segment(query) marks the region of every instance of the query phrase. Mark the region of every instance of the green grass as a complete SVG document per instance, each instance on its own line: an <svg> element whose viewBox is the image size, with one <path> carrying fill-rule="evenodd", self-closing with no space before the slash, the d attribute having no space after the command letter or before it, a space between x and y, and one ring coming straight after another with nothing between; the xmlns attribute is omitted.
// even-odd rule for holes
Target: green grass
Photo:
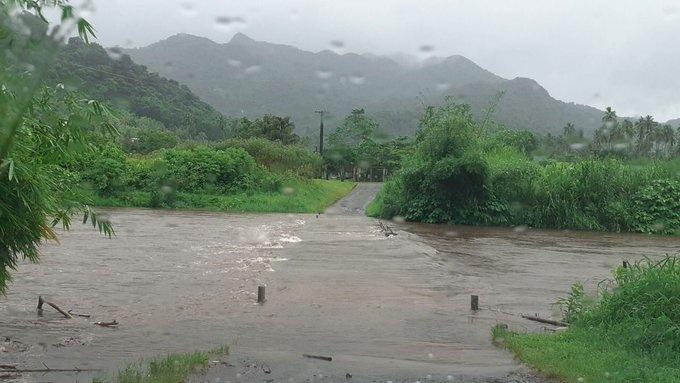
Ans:
<svg viewBox="0 0 680 383"><path fill-rule="evenodd" d="M606 338L586 329L573 328L559 334L523 334L509 333L503 330L494 330L494 340L514 352L521 361L548 377L557 378L564 382L610 382L614 383L633 382L650 382L663 383L680 382L680 366L658 360L657 358L623 348Z"/></svg>
<svg viewBox="0 0 680 383"><path fill-rule="evenodd" d="M94 379L92 383L179 383L184 382L189 375L207 366L211 358L228 354L228 347L224 346L207 352L195 352L191 353L170 355L162 359L153 360L146 362L141 362L130 365L111 377Z"/></svg>
<svg viewBox="0 0 680 383"><path fill-rule="evenodd" d="M627 268L617 268L609 288L602 290L599 301L588 304L587 297L573 293L568 300L576 310L566 315L571 321L570 327L560 334L518 334L496 327L493 332L494 341L514 352L520 360L548 376L558 378L566 382L680 382L680 258L669 256L659 261L643 260Z"/></svg>
<svg viewBox="0 0 680 383"><path fill-rule="evenodd" d="M334 203L349 193L357 185L352 182L329 181L323 180L296 180L288 183L278 192L263 192L222 195L186 193L179 192L172 208L216 211L235 212L280 213L312 213L321 212ZM151 207L151 193L142 191L127 191L111 197L90 196L96 206L107 207Z"/></svg>

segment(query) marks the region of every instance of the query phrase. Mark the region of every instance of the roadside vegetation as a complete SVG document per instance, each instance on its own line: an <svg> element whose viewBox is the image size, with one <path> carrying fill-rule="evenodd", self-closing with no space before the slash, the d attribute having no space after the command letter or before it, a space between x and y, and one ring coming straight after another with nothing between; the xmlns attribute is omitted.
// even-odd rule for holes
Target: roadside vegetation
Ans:
<svg viewBox="0 0 680 383"><path fill-rule="evenodd" d="M569 324L568 330L555 334L529 334L513 333L498 327L493 330L494 341L515 353L520 360L550 377L556 377L566 382L652 382L667 383L680 381L680 305L678 301L680 294L680 259L676 257L667 257L659 261L643 260L626 268L620 267L615 270L613 279L600 284L599 299L590 299L584 295L582 286L575 285L570 296L562 301L566 320Z"/></svg>
<svg viewBox="0 0 680 383"><path fill-rule="evenodd" d="M196 352L184 354L173 354L161 359L153 360L146 362L140 362L128 366L111 377L94 379L92 383L183 383L193 373L197 373L207 366L212 358L220 357L228 354L228 347L222 347L206 352Z"/></svg>
<svg viewBox="0 0 680 383"><path fill-rule="evenodd" d="M550 146L530 132L509 130L491 123L475 121L467 105L457 104L449 100L441 107L428 107L421 120L413 154L404 158L403 167L384 187L377 198L367 209L368 215L384 218L401 217L405 220L453 224L527 226L543 228L637 232L661 234L680 234L680 177L677 141L669 133L680 134L663 127L658 129L645 118L622 131L633 133L618 133L610 138L600 138L620 125L610 119L617 118L610 109L603 118L603 128L590 143L567 126L565 137L550 140ZM627 143L611 144L620 137L629 137ZM667 134L645 133L649 129Z"/></svg>

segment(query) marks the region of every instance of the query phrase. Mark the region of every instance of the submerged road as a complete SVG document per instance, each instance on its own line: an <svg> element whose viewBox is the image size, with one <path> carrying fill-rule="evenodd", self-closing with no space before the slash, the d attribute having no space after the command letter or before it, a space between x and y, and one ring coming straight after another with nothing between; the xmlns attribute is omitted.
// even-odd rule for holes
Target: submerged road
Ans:
<svg viewBox="0 0 680 383"><path fill-rule="evenodd" d="M1 361L28 367L95 367L113 371L138 358L231 345L226 365L217 363L195 382L258 381L275 382L326 381L375 381L540 382L503 350L491 345L490 329L500 321L520 330L539 330L541 326L519 318L518 313L553 315L552 303L567 293L572 282L582 281L592 288L623 260L676 252L680 239L647 236L390 223L399 235L385 238L375 220L360 214L379 188L378 184L359 184L353 193L319 216L302 214L232 214L124 209L109 212L119 234L112 240L103 239L84 226L62 235L60 244L47 244L41 265L22 264L6 297L0 299L0 331ZM67 320L48 310L42 318L34 313L38 294L47 295L67 308L93 314L93 318ZM50 374L49 381L87 381L89 375ZM267 303L255 304L257 285L267 285ZM99 328L91 322L115 319L121 324L115 329ZM470 293L479 295L481 311L469 311ZM45 381L44 375L23 376L21 381ZM332 361L304 358L303 354L330 356Z"/></svg>

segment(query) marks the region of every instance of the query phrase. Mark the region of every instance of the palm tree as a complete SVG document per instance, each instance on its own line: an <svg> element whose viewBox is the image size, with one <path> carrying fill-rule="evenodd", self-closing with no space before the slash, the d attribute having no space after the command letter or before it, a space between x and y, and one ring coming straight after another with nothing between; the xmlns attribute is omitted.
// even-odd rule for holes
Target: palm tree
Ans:
<svg viewBox="0 0 680 383"><path fill-rule="evenodd" d="M570 122L569 122L564 126L563 131L563 136L566 138L574 136L576 134L576 130L574 124Z"/></svg>

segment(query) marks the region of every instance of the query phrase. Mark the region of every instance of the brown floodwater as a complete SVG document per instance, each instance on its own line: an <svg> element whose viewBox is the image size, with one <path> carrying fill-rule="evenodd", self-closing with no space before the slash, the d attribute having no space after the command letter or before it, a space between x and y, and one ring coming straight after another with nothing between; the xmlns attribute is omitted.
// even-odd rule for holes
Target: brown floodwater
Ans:
<svg viewBox="0 0 680 383"><path fill-rule="evenodd" d="M16 364L26 368L103 368L107 374L132 361L170 353L211 348L225 344L232 347L228 365L212 369L206 378L212 381L343 381L349 372L355 381L515 381L507 377L523 370L509 353L491 345L490 328L500 321L520 330L537 330L542 326L517 317L520 313L556 315L552 303L567 293L572 282L583 281L592 290L621 261L678 252L680 238L615 234L391 223L399 235L385 238L375 220L359 214L378 186L362 184L354 194L323 215L287 214L233 214L125 209L108 211L118 236L107 240L85 225L60 235L60 243L45 244L41 265L21 263L6 297L0 297L0 364ZM93 317L65 319L48 307L41 317L36 314L37 295L47 296L63 307ZM92 374L23 374L16 381L90 381ZM267 303L256 304L257 285L267 285ZM470 294L480 295L480 312L469 311ZM121 324L116 328L97 327L92 322L115 320ZM333 362L303 358L302 354L333 356Z"/></svg>

